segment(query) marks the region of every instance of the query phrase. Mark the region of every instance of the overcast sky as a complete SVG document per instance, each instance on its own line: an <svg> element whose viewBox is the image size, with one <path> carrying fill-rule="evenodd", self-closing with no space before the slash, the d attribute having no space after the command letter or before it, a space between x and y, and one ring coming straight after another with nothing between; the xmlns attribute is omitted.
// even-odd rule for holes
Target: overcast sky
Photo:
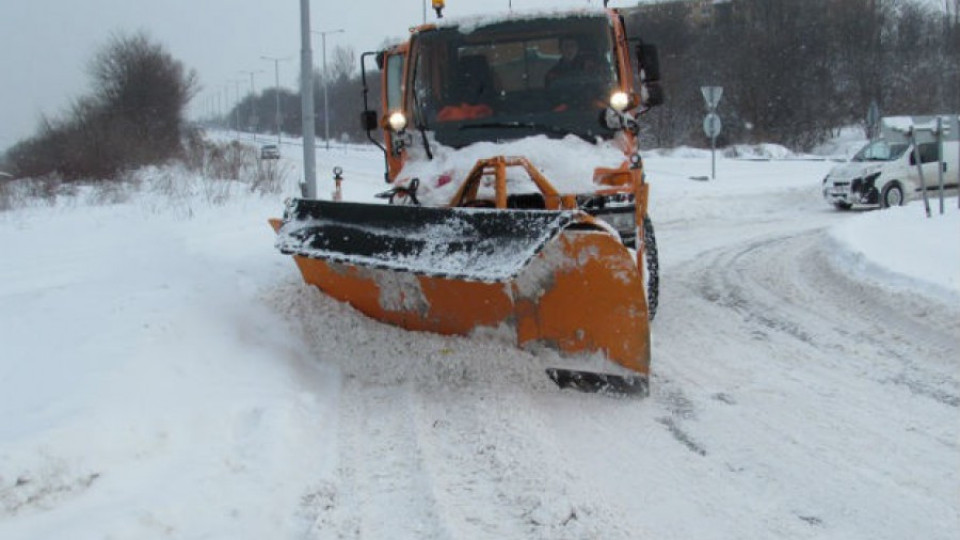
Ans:
<svg viewBox="0 0 960 540"><path fill-rule="evenodd" d="M280 85L293 89L299 69L300 41L300 0L0 0L0 151L33 134L42 115L59 117L73 99L89 93L87 67L98 48L107 42L112 33L144 30L155 40L163 44L173 56L198 72L202 89L194 105L201 105L204 96L229 86L231 97L235 92L234 80L242 80L241 93L248 91L251 77L242 71L264 71L254 76L257 92L274 81L274 63L261 60L262 56L289 57L280 64ZM344 33L327 36L328 60L335 45L351 45L357 53L377 49L386 39L405 36L408 27L422 22L424 0L311 0L312 30L321 31L343 29ZM514 10L601 5L602 0L447 0L446 18L506 12L511 2ZM320 36L314 36L315 64L320 64ZM612 0L611 6L634 6L637 0ZM428 20L434 20L428 1Z"/></svg>

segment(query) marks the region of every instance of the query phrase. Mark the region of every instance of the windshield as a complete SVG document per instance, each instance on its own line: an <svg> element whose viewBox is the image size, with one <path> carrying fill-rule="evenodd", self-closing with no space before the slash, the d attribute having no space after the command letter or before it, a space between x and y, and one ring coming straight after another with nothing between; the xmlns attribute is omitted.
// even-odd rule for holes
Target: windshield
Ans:
<svg viewBox="0 0 960 540"><path fill-rule="evenodd" d="M559 138L572 133L592 142L596 137L609 138L615 134L599 124L600 112L608 104L610 93L618 87L611 28L605 15L586 15L581 17L558 19L531 19L502 22L465 31L452 27L422 33L414 53L414 88L409 105L414 111L416 124L432 132L439 143L454 147L461 147L475 142L517 139L538 134Z"/></svg>
<svg viewBox="0 0 960 540"><path fill-rule="evenodd" d="M875 141L862 148L852 159L852 161L860 162L873 161L893 161L901 157L908 148L908 144L890 144L885 141Z"/></svg>

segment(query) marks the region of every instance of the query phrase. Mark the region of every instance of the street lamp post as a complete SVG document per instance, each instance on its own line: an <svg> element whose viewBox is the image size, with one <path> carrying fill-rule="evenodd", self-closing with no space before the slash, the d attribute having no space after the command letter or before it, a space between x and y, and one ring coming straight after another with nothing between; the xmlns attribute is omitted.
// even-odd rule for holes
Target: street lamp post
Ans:
<svg viewBox="0 0 960 540"><path fill-rule="evenodd" d="M236 102L234 108L234 126L237 140L239 140L239 133L240 129L239 120L240 90L240 84L242 81L238 79L234 79L236 80L229 81L235 83L236 97Z"/></svg>
<svg viewBox="0 0 960 540"><path fill-rule="evenodd" d="M310 0L301 0L301 96L304 166L303 197L310 199L317 199L316 168L315 125L312 77L313 66L310 23Z"/></svg>
<svg viewBox="0 0 960 540"><path fill-rule="evenodd" d="M254 142L257 142L257 131L254 125L256 122L256 112L255 85L254 80L255 74L263 73L262 69L257 71L240 71L240 73L249 74L250 78L250 116L249 114L250 130L253 135Z"/></svg>
<svg viewBox="0 0 960 540"><path fill-rule="evenodd" d="M230 124L229 115L229 84L224 82L223 90L222 107L221 119L223 126L226 131L229 131Z"/></svg>
<svg viewBox="0 0 960 540"><path fill-rule="evenodd" d="M324 112L325 146L326 150L330 149L329 119L328 104L328 76L326 60L326 34L344 33L344 29L336 29L338 30L318 31L312 32L320 35L322 39L322 55L323 59L322 64L323 74Z"/></svg>
<svg viewBox="0 0 960 540"><path fill-rule="evenodd" d="M277 140L278 148L281 143L281 123L282 119L280 102L279 71L279 62L289 60L289 57L282 58L266 56L261 56L261 59L274 62L275 66L275 83L276 105L276 122Z"/></svg>

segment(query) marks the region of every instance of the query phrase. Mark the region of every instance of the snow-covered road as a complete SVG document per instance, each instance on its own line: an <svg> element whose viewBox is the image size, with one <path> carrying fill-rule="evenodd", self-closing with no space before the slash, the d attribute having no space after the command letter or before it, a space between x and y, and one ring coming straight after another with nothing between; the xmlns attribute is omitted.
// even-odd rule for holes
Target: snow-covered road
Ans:
<svg viewBox="0 0 960 540"><path fill-rule="evenodd" d="M146 194L119 206L22 210L0 218L0 277L0 375L7 390L0 405L0 538L410 538L903 539L954 539L960 530L960 307L951 294L935 297L862 279L827 231L862 216L835 212L818 198L819 183L830 162L721 160L717 182L691 181L710 162L688 156L653 155L647 158L661 260L661 306L654 324L652 395L644 401L558 391L542 373L557 357L518 350L493 335L458 338L406 332L377 323L303 285L292 262L274 252L264 218L279 211L279 202L240 194L224 207L198 205L185 222L181 211L159 209ZM346 170L348 198L364 199L383 187L379 154L338 150L318 154L319 171L340 163Z"/></svg>
<svg viewBox="0 0 960 540"><path fill-rule="evenodd" d="M392 531L407 538L813 538L895 538L925 531L925 537L950 538L957 529L956 473L957 441L959 319L955 307L867 286L831 261L831 241L824 229L850 216L832 211L817 198L815 181L808 187L747 194L731 206L726 192L656 203L671 218L658 223L663 267L662 310L655 324L653 398L641 403L553 392L538 376L542 361L509 349L477 350L481 343L432 337L413 341L398 331L385 341L404 343L388 354L377 353L390 346L361 337L344 348L376 361L357 367L355 358L345 358L339 433L342 460L329 489L346 493L320 513L319 537L385 537ZM314 349L322 357L325 337L319 337ZM538 366L522 371L510 362ZM297 312L295 319L311 319L310 312ZM757 166L772 172L776 163Z"/></svg>

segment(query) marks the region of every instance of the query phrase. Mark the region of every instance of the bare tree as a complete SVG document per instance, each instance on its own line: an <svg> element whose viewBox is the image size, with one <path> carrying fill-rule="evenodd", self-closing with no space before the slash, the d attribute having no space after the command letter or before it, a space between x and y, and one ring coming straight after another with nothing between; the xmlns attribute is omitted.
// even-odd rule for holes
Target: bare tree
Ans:
<svg viewBox="0 0 960 540"><path fill-rule="evenodd" d="M348 80L356 71L357 67L357 58L353 48L348 46L342 47L338 45L333 50L333 57L330 69L330 76L332 81Z"/></svg>
<svg viewBox="0 0 960 540"><path fill-rule="evenodd" d="M122 125L147 142L153 150L146 152L145 159L167 157L179 148L183 110L197 91L197 80L195 72L186 70L182 63L174 59L157 43L151 41L145 33L141 32L131 36L117 35L96 55L89 69L93 78L95 96L103 110L118 127Z"/></svg>
<svg viewBox="0 0 960 540"><path fill-rule="evenodd" d="M113 177L118 171L164 160L179 154L184 109L197 90L196 76L141 32L132 36L116 35L96 54L88 69L93 81L93 95L76 99L63 120L45 120L34 137L18 144L9 152L9 158L18 176L38 176L56 174L66 179L101 179Z"/></svg>

